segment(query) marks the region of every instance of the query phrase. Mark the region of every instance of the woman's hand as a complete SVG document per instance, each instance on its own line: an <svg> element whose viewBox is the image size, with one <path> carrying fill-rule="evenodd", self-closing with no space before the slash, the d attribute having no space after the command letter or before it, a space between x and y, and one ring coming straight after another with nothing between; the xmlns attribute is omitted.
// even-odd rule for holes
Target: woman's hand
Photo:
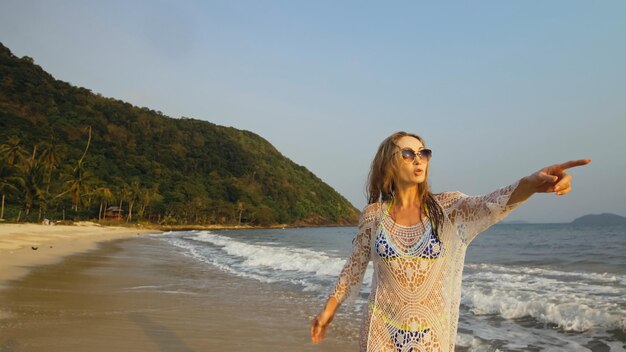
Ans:
<svg viewBox="0 0 626 352"><path fill-rule="evenodd" d="M559 164L557 164L543 168L540 170L527 177L528 185L534 192L545 193L550 193L554 192L558 196L565 195L571 191L571 175L565 172L566 169L585 165L590 163L591 159L581 159L579 160L574 160Z"/></svg>
<svg viewBox="0 0 626 352"><path fill-rule="evenodd" d="M591 159L578 159L559 164L555 164L544 168L520 180L518 186L511 195L507 204L510 205L528 199L533 193L554 193L558 196L565 195L571 191L571 175L565 172L566 169L585 165L590 163Z"/></svg>
<svg viewBox="0 0 626 352"><path fill-rule="evenodd" d="M321 342L325 337L325 333L328 326L333 318L333 314L329 314L325 309L313 319L311 325L311 329L310 331L312 343L316 344Z"/></svg>

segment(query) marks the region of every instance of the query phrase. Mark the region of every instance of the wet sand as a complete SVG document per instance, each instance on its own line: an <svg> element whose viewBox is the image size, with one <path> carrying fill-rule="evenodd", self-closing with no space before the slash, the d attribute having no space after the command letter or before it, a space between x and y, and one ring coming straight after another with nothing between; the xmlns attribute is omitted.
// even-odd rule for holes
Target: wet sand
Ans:
<svg viewBox="0 0 626 352"><path fill-rule="evenodd" d="M86 222L80 222L73 226L61 225L48 226L37 224L0 224L0 288L4 285L27 274L30 268L40 265L57 263L66 256L96 248L97 243L136 236L150 232L154 233L159 231L128 227L100 226L94 223Z"/></svg>
<svg viewBox="0 0 626 352"><path fill-rule="evenodd" d="M0 351L206 351L356 351L357 347L353 325L339 315L334 322L337 330L330 332L331 336L319 346L310 345L308 333L310 317L320 308L319 304L303 305L298 293L260 282L231 275L176 252L162 241L144 236L123 240L100 243L97 249L66 257L61 263L36 267L19 280L15 280L0 292ZM342 331L340 326L352 326L350 331ZM332 338L333 334L344 338Z"/></svg>

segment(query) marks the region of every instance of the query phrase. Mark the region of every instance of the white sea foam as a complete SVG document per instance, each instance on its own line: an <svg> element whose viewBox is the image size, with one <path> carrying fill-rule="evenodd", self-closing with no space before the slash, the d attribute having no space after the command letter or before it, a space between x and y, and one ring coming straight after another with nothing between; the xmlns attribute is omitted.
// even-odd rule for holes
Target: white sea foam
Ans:
<svg viewBox="0 0 626 352"><path fill-rule="evenodd" d="M579 280L596 281L604 283L616 283L622 285L626 285L626 276L610 273L577 272L571 272L532 267L524 267L522 266L512 267L493 264L482 264L469 263L465 264L465 268L481 271L506 273L521 274L532 274L550 277L567 277L573 280Z"/></svg>
<svg viewBox="0 0 626 352"><path fill-rule="evenodd" d="M488 294L484 293L479 289L470 288L463 296L462 300L463 304L470 306L470 311L477 315L496 314L506 319L512 319L530 316L541 322L554 324L567 331L585 331L595 327L616 328L624 329L624 311L609 311L611 304L603 307L593 307L581 302L551 302L543 295L527 292L511 292L507 290L494 289ZM614 309L620 309L613 304Z"/></svg>
<svg viewBox="0 0 626 352"><path fill-rule="evenodd" d="M339 275L344 264L345 260L335 257L330 257L324 253L316 252L307 249L297 248L290 248L256 244L250 244L224 236L208 233L201 233L191 238L192 239L213 244L222 247L221 249L229 255L244 259L243 265L249 267L263 267L274 270L291 271L298 271L312 273L316 275L335 276Z"/></svg>
<svg viewBox="0 0 626 352"><path fill-rule="evenodd" d="M622 280L619 275L567 272L533 268L496 266L498 265L474 264L468 266L472 270L464 276L464 285L462 293L462 302L475 315L498 315L506 319L514 319L529 316L542 323L553 324L566 331L585 331L598 328L609 329L624 329L626 325L625 289L618 283Z"/></svg>
<svg viewBox="0 0 626 352"><path fill-rule="evenodd" d="M212 265L223 271L242 277L254 279L262 282L269 283L275 282L277 280L263 276L237 270L231 266L222 262L217 257L209 255L203 255L200 251L201 248L194 246L180 239L172 238L167 238L169 243L175 246L186 250L183 254L205 263Z"/></svg>
<svg viewBox="0 0 626 352"><path fill-rule="evenodd" d="M481 339L471 335L467 334L459 333L457 337L456 345L459 347L463 347L467 348L469 352L500 352L500 350L496 348L495 350L490 344Z"/></svg>
<svg viewBox="0 0 626 352"><path fill-rule="evenodd" d="M488 316L472 316L474 317L462 316L459 327L463 330L457 334L457 346L467 348L469 352L491 352L500 350L494 347L497 346L504 350L526 350L532 346L551 346L545 351L556 352L588 351L583 345L588 341L583 335L579 335L575 338L571 336L565 335L556 330L521 326L510 320L499 321L495 327Z"/></svg>
<svg viewBox="0 0 626 352"><path fill-rule="evenodd" d="M185 250L186 254L196 259L214 266L224 271L241 277L245 277L268 283L277 282L289 283L303 287L303 290L308 292L325 293L331 284L339 275L345 263L345 259L323 251L318 252L303 248L277 246L270 242L247 243L241 240L217 234L207 231L192 232L184 237L164 237L170 243ZM370 269L366 274L364 280L366 289L371 281L372 274ZM198 241L202 244L193 244Z"/></svg>
<svg viewBox="0 0 626 352"><path fill-rule="evenodd" d="M141 286L135 286L127 288L125 289L129 291L136 290L144 290L155 289L159 289L163 287L162 285L145 285Z"/></svg>

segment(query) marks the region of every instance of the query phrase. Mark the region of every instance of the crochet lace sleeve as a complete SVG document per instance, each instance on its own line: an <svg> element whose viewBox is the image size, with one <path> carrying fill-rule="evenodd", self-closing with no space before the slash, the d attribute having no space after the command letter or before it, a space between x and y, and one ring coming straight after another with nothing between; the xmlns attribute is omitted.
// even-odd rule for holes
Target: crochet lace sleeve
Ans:
<svg viewBox="0 0 626 352"><path fill-rule="evenodd" d="M371 257L371 240L372 230L379 205L375 204L366 207L362 213L359 222L357 234L353 240L353 247L351 255L346 262L343 268L333 291L330 296L335 298L340 304L345 301L353 302L359 292L363 277Z"/></svg>
<svg viewBox="0 0 626 352"><path fill-rule="evenodd" d="M509 198L520 182L518 181L510 185L496 190L486 195L474 196L469 196L460 192L450 192L442 194L439 200L451 220L455 225L462 240L468 244L480 233L507 217L513 210L525 202L524 201L509 205L507 205Z"/></svg>

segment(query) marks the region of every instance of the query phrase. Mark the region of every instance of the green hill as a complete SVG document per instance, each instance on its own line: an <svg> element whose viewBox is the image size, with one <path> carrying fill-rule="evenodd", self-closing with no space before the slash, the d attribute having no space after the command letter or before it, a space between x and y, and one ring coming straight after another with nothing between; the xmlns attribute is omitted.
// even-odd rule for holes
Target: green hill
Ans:
<svg viewBox="0 0 626 352"><path fill-rule="evenodd" d="M29 219L66 217L72 219L96 219L102 216L104 207L112 205L121 206L126 217L170 224L240 224L261 225L282 224L305 225L354 224L359 213L348 201L308 170L285 157L263 138L251 132L222 126L191 118L171 118L148 108L140 108L119 100L109 98L55 79L28 57L18 58L0 43L0 189L6 197L7 211L6 217L29 214ZM84 159L80 159L89 143Z"/></svg>

